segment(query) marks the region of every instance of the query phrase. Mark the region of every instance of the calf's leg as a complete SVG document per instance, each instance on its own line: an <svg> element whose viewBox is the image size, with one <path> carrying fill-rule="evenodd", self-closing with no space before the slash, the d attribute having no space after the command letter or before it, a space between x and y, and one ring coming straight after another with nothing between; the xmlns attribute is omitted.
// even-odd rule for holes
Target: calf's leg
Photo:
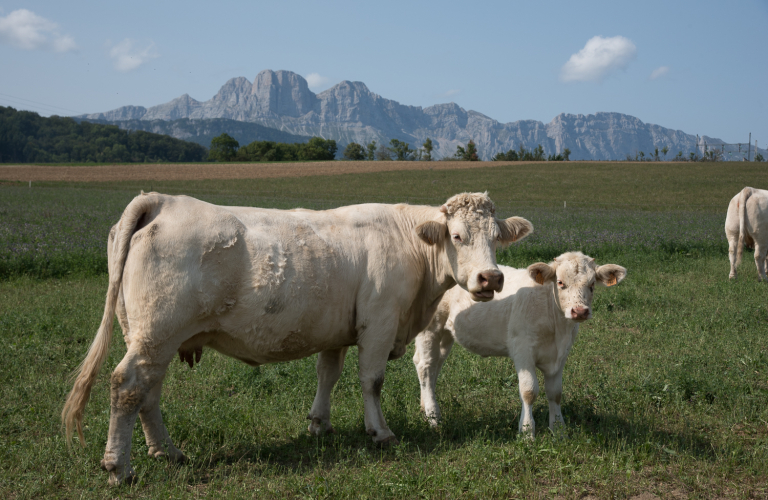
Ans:
<svg viewBox="0 0 768 500"><path fill-rule="evenodd" d="M517 372L519 384L519 391L522 403L522 409L519 424L519 433L524 434L531 438L535 438L535 422L533 416L532 409L539 392L539 387L534 364L531 360L525 359L515 359L514 361Z"/></svg>
<svg viewBox="0 0 768 500"><path fill-rule="evenodd" d="M735 239L730 237L728 238L729 248L729 254L730 268L729 279L736 279L737 275L736 262L736 257L738 241L738 238Z"/></svg>
<svg viewBox="0 0 768 500"><path fill-rule="evenodd" d="M549 405L549 424L550 430L555 431L557 427L564 425L564 420L561 413L562 377L563 370L562 368L556 372L551 374L544 373L546 394Z"/></svg>
<svg viewBox="0 0 768 500"><path fill-rule="evenodd" d="M319 353L316 366L316 370L318 379L318 385L315 398L311 409L308 418L311 421L308 427L308 431L314 435L318 436L324 433L333 433L334 431L330 421L330 398L332 390L339 378L343 370L344 360L348 347L341 348L322 351Z"/></svg>
<svg viewBox="0 0 768 500"><path fill-rule="evenodd" d="M436 382L440 371L452 347L454 340L449 331L439 327L434 329L429 328L419 334L416 338L416 351L413 358L420 384L421 392L421 407L431 427L437 427L441 417L439 405L436 399Z"/></svg>

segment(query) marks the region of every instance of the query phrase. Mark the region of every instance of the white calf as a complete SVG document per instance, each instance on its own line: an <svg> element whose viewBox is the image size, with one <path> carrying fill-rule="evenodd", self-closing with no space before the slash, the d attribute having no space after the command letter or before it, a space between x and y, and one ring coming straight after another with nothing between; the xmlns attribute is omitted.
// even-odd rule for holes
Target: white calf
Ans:
<svg viewBox="0 0 768 500"><path fill-rule="evenodd" d="M626 275L626 268L612 264L597 267L593 259L579 252L569 252L558 257L550 264L536 263L523 270L499 265L505 277L505 289L488 302L475 304L467 292L455 287L445 294L431 323L416 339L416 352L413 358L420 381L422 407L431 425L436 427L441 416L435 393L436 378L455 340L470 351L483 356L507 356L513 360L519 378L519 390L523 407L518 430L535 435L532 406L539 391L535 368L543 371L550 413L549 422L551 429L563 422L560 405L562 390L562 373L569 352L577 336L579 323L591 318L591 305L595 283L610 287L622 281Z"/></svg>

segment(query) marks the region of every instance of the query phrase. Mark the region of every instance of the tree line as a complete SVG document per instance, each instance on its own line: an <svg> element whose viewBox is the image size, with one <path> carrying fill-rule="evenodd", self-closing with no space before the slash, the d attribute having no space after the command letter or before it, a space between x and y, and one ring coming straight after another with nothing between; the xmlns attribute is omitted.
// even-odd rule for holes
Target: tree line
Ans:
<svg viewBox="0 0 768 500"><path fill-rule="evenodd" d="M42 117L37 113L0 106L0 163L82 163L95 162L99 163L154 162L198 162L206 159L207 151L203 146L164 135L141 131L125 131L114 125L97 124L83 121L79 123L73 119L60 116Z"/></svg>
<svg viewBox="0 0 768 500"><path fill-rule="evenodd" d="M274 161L320 161L334 160L337 150L336 140L328 140L318 137L312 137L307 143L284 143L272 141L255 141L245 146L240 147L239 141L224 133L212 139L208 157L208 161L236 161L251 162Z"/></svg>
<svg viewBox="0 0 768 500"><path fill-rule="evenodd" d="M364 146L354 142L348 144L342 155L345 160L361 161L365 160L370 161L433 161L432 153L434 149L434 145L431 139L427 138L419 149L411 149L410 144L396 139L391 139L389 145L381 144L372 141ZM527 150L521 143L518 150L512 150L497 153L491 160L496 161L568 161L571 151L566 148L562 154L550 155L545 158L543 148L540 144L533 150ZM474 141L470 139L465 145L457 145L455 154L442 158L442 160L455 161L479 161L479 151Z"/></svg>

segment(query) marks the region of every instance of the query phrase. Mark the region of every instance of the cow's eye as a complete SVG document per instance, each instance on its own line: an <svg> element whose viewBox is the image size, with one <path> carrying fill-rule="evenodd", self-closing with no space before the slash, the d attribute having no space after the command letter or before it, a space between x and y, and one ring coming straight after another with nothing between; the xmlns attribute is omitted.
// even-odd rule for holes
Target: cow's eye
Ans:
<svg viewBox="0 0 768 500"><path fill-rule="evenodd" d="M559 281L558 279L557 284L560 288L564 288L565 287L564 283L560 280Z"/></svg>
<svg viewBox="0 0 768 500"><path fill-rule="evenodd" d="M463 241L462 240L459 234L453 234L452 236L454 241L459 242Z"/></svg>
<svg viewBox="0 0 768 500"><path fill-rule="evenodd" d="M594 284L591 284L589 288L591 293L593 293L594 289Z"/></svg>

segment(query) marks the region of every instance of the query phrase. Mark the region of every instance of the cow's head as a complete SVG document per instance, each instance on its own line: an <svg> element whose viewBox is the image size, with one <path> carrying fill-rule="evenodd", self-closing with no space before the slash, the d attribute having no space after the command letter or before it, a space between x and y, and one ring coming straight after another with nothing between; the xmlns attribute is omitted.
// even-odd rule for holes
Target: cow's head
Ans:
<svg viewBox="0 0 768 500"><path fill-rule="evenodd" d="M611 264L596 266L594 259L579 252L569 252L559 256L551 264L535 263L528 267L528 271L531 278L541 285L548 284L554 287L556 300L566 319L580 322L591 318L591 307L595 284L603 286L612 286L617 284L625 278L627 272L625 268L619 265Z"/></svg>
<svg viewBox="0 0 768 500"><path fill-rule="evenodd" d="M523 238L532 232L533 228L529 221L519 217L512 217L504 220L496 219L494 204L486 194L478 193L463 193L451 197L440 209L439 220L424 222L416 228L416 232L421 239L431 245L440 245L440 256L455 282L470 293L475 301L487 301L493 298L494 293L502 290L504 277L497 267L495 255L496 247L510 244Z"/></svg>

